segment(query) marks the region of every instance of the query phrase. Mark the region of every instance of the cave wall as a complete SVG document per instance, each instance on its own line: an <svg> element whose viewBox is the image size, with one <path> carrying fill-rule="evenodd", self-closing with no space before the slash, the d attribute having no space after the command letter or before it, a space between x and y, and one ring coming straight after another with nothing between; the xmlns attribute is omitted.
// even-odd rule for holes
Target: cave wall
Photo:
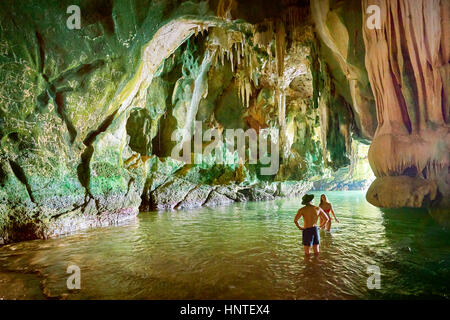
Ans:
<svg viewBox="0 0 450 320"><path fill-rule="evenodd" d="M449 130L450 46L448 35L450 31L450 2L446 0L440 1L399 1L363 1L363 6L376 5L381 8L381 29L372 29L364 28L364 40L366 48L366 66L376 102L378 125L369 152L370 164L377 178L367 193L367 200L380 207L408 207L434 206L449 207L450 185L449 165L450 143Z"/></svg>
<svg viewBox="0 0 450 320"><path fill-rule="evenodd" d="M449 107L448 98L449 78L449 43L447 35L449 31L449 1L396 1L339 1L319 0L311 2L311 10L320 44L320 57L329 70L334 95L351 105L357 128L353 132L354 137L364 142L370 142L369 161L376 178L367 192L367 200L376 206L392 208L403 207L449 208L449 128L448 123ZM375 4L379 9L379 27L369 29L368 24L374 17L374 12L368 9Z"/></svg>
<svg viewBox="0 0 450 320"><path fill-rule="evenodd" d="M364 7L360 1L340 1L318 0L311 2L311 13L315 26L316 32L320 41L320 57L326 64L332 76L331 80L334 88L334 96L339 96L352 106L356 127L354 131L357 137L369 142L373 137L377 128L376 107L365 65L365 49L362 29L363 25L362 12Z"/></svg>
<svg viewBox="0 0 450 320"><path fill-rule="evenodd" d="M268 200L276 197L305 193L312 185L307 179L324 171L323 157L332 157L324 166L334 163L333 159L347 159L348 150L336 148L329 155L319 134L320 121L319 110L312 102L314 89L310 53L313 41L308 1L295 4L286 0L276 6L273 2L197 1L36 1L23 2L5 1L1 3L1 31L0 188L0 238L5 242L53 236L85 228L118 223L137 214L139 206L143 209L179 208L253 200ZM212 127L242 129L281 128L280 170L273 176L260 176L260 166L246 162L218 166L213 158L207 159L200 165L186 165L169 157L174 144L170 136L174 129L189 128L194 120L203 121L204 130ZM66 8L73 4L81 6L81 30L68 30ZM328 119L331 133L341 141L338 112Z"/></svg>
<svg viewBox="0 0 450 320"><path fill-rule="evenodd" d="M131 166L126 161L134 155L128 143L126 124L130 111L146 102L147 87L152 81L153 74L164 60L187 38L201 27L203 19L212 13L204 2L195 2L105 1L2 1L1 6L1 61L0 157L0 239L10 241L52 236L88 227L117 223L137 214L146 178L145 166ZM66 8L73 4L79 4L82 14L82 29L68 30Z"/></svg>
<svg viewBox="0 0 450 320"><path fill-rule="evenodd" d="M188 208L204 205L213 206L237 201L264 200L306 192L315 181L352 168L356 156L354 139L366 144L373 140L369 155L370 164L377 178L368 193L368 200L377 206L399 206L448 205L448 82L448 1L347 1L316 0L312 1L156 1L144 0L122 1L8 1L0 2L0 241L4 242L55 236L84 228L114 224L135 216L139 210ZM170 157L174 144L170 136L175 129L191 129L195 120L202 122L202 128L257 130L275 128L279 130L280 166L275 175L260 175L260 166L247 161L230 164L217 164L216 154L198 165L186 164ZM373 2L383 7L382 30L365 30L365 7ZM73 4L81 6L82 26L80 30L68 30L66 8ZM417 15L414 25L403 22Z"/></svg>

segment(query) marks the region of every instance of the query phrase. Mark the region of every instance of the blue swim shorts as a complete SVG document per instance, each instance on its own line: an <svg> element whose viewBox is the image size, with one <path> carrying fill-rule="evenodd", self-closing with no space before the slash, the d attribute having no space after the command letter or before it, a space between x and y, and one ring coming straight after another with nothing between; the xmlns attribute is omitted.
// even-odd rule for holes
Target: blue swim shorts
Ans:
<svg viewBox="0 0 450 320"><path fill-rule="evenodd" d="M302 231L303 239L303 245L306 246L319 245L320 243L320 237L319 228L316 226L313 227L305 229Z"/></svg>

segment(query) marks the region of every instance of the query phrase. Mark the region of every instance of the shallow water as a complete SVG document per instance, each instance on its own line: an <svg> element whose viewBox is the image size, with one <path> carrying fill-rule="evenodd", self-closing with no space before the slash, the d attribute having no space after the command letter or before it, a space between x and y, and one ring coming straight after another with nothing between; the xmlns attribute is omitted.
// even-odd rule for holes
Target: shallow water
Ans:
<svg viewBox="0 0 450 320"><path fill-rule="evenodd" d="M366 202L363 192L345 192L326 192L341 223L333 223L331 233L321 231L321 253L319 257L305 258L301 244L301 233L292 222L299 205L300 199L285 199L268 202L242 203L220 208L203 208L187 211L142 213L126 225L91 230L58 239L29 241L0 247L0 298L9 299L17 298L118 299L347 299L412 298L417 297L450 298L450 232L435 222L427 213L415 210L392 210L384 213ZM65 282L69 276L66 272L68 265L78 265L81 271L81 290L69 291ZM381 272L380 289L368 289L367 282L369 277L368 266L378 266ZM321 193L316 192L316 201Z"/></svg>

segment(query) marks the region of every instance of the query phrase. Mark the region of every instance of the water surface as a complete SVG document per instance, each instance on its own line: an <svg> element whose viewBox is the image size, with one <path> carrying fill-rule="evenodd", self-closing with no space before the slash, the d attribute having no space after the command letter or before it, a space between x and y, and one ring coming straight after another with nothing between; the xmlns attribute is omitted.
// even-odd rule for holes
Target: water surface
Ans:
<svg viewBox="0 0 450 320"><path fill-rule="evenodd" d="M363 192L326 192L341 223L333 223L331 233L321 231L321 253L319 257L304 258L300 232L292 222L300 203L300 199L285 199L268 202L239 203L226 207L200 209L184 211L142 213L128 224L92 230L57 239L29 241L0 247L0 298L8 299L37 298L95 299L364 299L425 297L430 298L450 298L450 232L438 224L425 212L414 210L394 210L383 212L366 202ZM69 291L65 282L69 276L66 272L68 265L78 265L81 271L81 290ZM381 272L381 289L367 288L368 266L378 266ZM315 192L317 201L321 193Z"/></svg>

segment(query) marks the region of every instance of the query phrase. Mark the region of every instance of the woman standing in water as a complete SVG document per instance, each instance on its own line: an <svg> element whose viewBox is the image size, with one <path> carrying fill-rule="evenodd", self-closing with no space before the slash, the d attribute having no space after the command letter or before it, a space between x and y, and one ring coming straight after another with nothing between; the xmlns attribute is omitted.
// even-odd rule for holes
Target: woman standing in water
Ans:
<svg viewBox="0 0 450 320"><path fill-rule="evenodd" d="M331 204L325 194L322 194L320 200L320 202L319 207L323 209L329 217L329 213L331 212L335 220L335 221L339 223L339 221L336 217ZM330 219L328 221L325 225L325 229L328 231L330 231L331 227L331 216ZM319 218L322 220L322 217ZM322 226L322 222L321 220L321 224Z"/></svg>

